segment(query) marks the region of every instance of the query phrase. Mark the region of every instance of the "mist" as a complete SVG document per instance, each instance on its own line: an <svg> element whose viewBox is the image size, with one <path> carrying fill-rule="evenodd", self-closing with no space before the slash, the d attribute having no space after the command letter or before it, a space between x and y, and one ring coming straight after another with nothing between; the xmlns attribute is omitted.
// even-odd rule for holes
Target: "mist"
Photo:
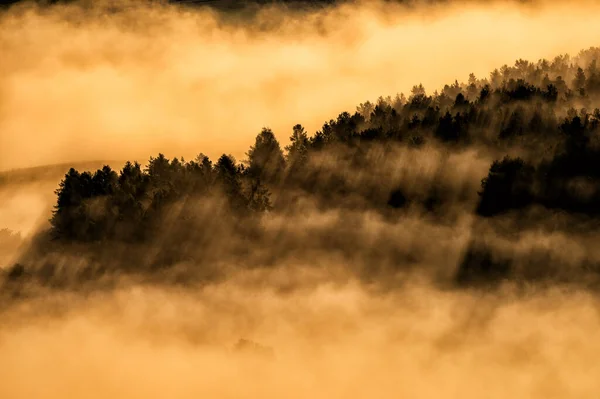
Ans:
<svg viewBox="0 0 600 399"><path fill-rule="evenodd" d="M132 287L108 295L93 295L87 299L66 297L5 315L0 337L2 382L0 392L5 397L154 398L169 396L189 398L205 395L221 398L238 397L345 398L413 396L417 397L503 398L509 396L536 398L594 398L597 391L597 358L600 348L593 338L599 323L597 299L587 294L556 290L517 298L508 290L501 294L479 295L440 292L414 282L411 287L395 294L374 296L352 283L338 286L324 285L286 296L269 288L249 289L234 279L228 283L195 293ZM272 349L273 355L235 350L240 336Z"/></svg>
<svg viewBox="0 0 600 399"><path fill-rule="evenodd" d="M189 9L143 2L125 2L107 14L101 3L43 8L20 6L4 11L0 18L0 76L0 170L56 163L114 159L147 159L147 155L161 151L170 156L192 157L201 151L212 157L226 151L241 159L248 142L263 126L270 126L283 141L294 124L301 123L313 132L332 116L363 101L407 91L420 81L430 93L455 80L465 80L471 71L481 78L509 60L524 58L534 60L567 52L573 53L597 43L600 32L595 16L600 6L592 2L571 3L554 1L528 4L459 2L406 7L401 5L369 3L349 4L322 10L286 12L270 6L247 20L233 19L207 9Z"/></svg>
<svg viewBox="0 0 600 399"><path fill-rule="evenodd" d="M79 2L49 6L21 3L0 12L0 398L9 398L308 398L507 398L596 398L600 346L593 337L600 326L600 256L597 221L600 216L600 110L600 63L598 3L558 1L516 2L355 2L303 9L269 4L247 12L136 1ZM573 58L553 57L586 49Z"/></svg>

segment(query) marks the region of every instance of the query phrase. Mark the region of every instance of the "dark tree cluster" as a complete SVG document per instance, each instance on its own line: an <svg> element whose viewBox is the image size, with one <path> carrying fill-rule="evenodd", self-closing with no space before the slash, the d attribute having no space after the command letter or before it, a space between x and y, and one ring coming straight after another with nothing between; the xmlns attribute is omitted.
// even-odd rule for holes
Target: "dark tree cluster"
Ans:
<svg viewBox="0 0 600 399"><path fill-rule="evenodd" d="M600 122L600 111L596 108L590 112L585 106L598 103L600 96L600 71L597 66L600 49L590 48L572 59L567 56L556 57L553 61L541 60L536 64L519 59L513 67L505 66L491 73L489 79L477 79L472 73L467 83L447 85L441 91L428 96L423 85L414 86L408 98L403 95L379 99L376 104L368 102L359 105L355 113L343 112L310 137L301 125L295 125L284 154L272 130L266 128L258 135L245 163L238 165L232 156L223 155L214 165L204 154L191 162L159 156L151 159L144 170L138 163L127 163L118 174L107 166L93 173L70 170L60 184L56 209L51 222L55 236L68 239L93 240L112 238L139 238L167 205L188 199L224 195L230 208L240 215L272 209L270 194L274 191L284 207L287 193L300 193L318 199L327 206L340 206L340 198L358 195L369 206L401 208L415 200L425 203L426 209L445 200L442 194L414 199L400 188L390 187L374 177L370 181L350 178L342 165L349 165L353 171L370 169L373 165L366 155L370 146L394 143L418 148L429 143L437 143L450 149L476 145L502 152L518 147L526 152L524 158L507 157L494 162L482 184L477 212L483 216L493 216L512 209L523 209L535 203L546 207L596 214L600 204L598 126ZM327 168L317 161L325 154L344 154L337 168Z"/></svg>
<svg viewBox="0 0 600 399"><path fill-rule="evenodd" d="M300 124L293 126L288 144L282 149L273 131L264 127L240 164L230 155L222 155L215 163L202 154L189 163L180 158L167 159L163 154L151 158L146 166L129 162L118 172L106 166L92 173L69 169L56 192L57 202L51 220L52 243L43 248L58 246L99 249L95 261L122 270L126 267L149 267L180 264L211 265L223 261L268 264L278 256L286 257L305 250L294 245L294 234L284 237L260 224L302 215L305 209L351 213L372 211L392 225L401 222L403 216L415 210L440 222L452 222L452 212L475 212L480 222L501 221L508 215L518 215L514 220L525 221L541 209L548 214L568 214L593 220L600 215L600 69L600 48L591 48L572 58L566 55L533 63L523 60L493 71L488 78L478 79L472 74L466 83L455 82L430 95L422 85L415 85L408 96L402 94L359 104L354 113L343 112L326 123L312 135ZM473 241L459 266L457 279L463 283L473 279L496 280L509 275L514 265L509 255L493 252L487 244ZM465 185L453 170L444 166L451 154L474 149L495 161L479 175L484 179ZM351 217L345 227L338 226L335 234L315 233L313 244L319 251L327 250L353 257L366 255L353 253ZM425 177L417 168L408 174L396 173L404 155L428 157L433 152L443 155L437 170ZM379 240L381 251L369 252L369 273L376 258L394 264L409 264L416 255ZM61 260L39 266L44 275L56 275ZM105 258L124 246L119 253L123 263ZM13 276L28 276L20 264ZM270 211L274 218L256 217ZM131 266L144 257L144 266ZM486 235L475 230L476 239Z"/></svg>
<svg viewBox="0 0 600 399"><path fill-rule="evenodd" d="M110 239L129 240L143 240L169 208L175 203L184 204L179 218L183 222L194 211L185 207L188 201L216 198L225 200L224 206L233 213L241 217L271 209L270 193L261 181L274 182L281 170L284 159L279 144L270 129L263 129L249 153L249 166L238 165L232 155L222 155L214 165L207 156L200 154L195 160L187 162L179 158L168 159L162 154L150 158L148 165L143 169L139 163L127 162L118 174L107 165L93 173L76 171L72 167L65 176L56 192L57 202L51 221L53 235L57 238L67 240L90 241Z"/></svg>
<svg viewBox="0 0 600 399"><path fill-rule="evenodd" d="M495 161L491 167L488 175L482 182L481 200L477 210L480 215L489 217L515 209L521 209L536 204L551 209L555 209L594 216L600 214L600 147L594 143L600 132L600 112L596 109L592 116L583 110L579 113L573 110L558 126L563 138L563 144L551 158L538 163L526 162L522 159L506 157L500 161Z"/></svg>

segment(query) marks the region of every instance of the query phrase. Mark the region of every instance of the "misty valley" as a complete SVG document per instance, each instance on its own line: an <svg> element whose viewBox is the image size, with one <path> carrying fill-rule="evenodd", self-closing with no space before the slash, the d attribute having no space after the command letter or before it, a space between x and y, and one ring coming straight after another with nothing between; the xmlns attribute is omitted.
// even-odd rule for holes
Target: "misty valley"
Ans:
<svg viewBox="0 0 600 399"><path fill-rule="evenodd" d="M488 80L471 76L468 83L446 85L441 92L428 95L422 85L415 86L408 97L403 95L360 104L353 113L343 112L311 136L300 123L295 125L284 149L271 129L263 128L241 162L226 153L214 161L202 153L193 160L152 156L146 166L128 161L119 171L107 165L95 171L69 170L59 184L49 229L39 232L14 263L5 269L5 296L26 294L28 285L67 288L123 275L144 279L156 277L156 282L201 283L226 277L232 268L279 267L289 262L311 263L321 255L337 257L349 266L347 272L369 284L388 284L414 273L448 275L437 282L457 285L552 282L556 284L574 283L594 290L597 280L598 260L593 243L600 204L598 136L600 112L595 106L600 90L599 49L592 48L571 59L568 55L533 63L523 60L493 71ZM3 241L8 248L20 245L17 233L4 229ZM458 230L466 242L460 250L453 239ZM10 185L10 171L3 177Z"/></svg>
<svg viewBox="0 0 600 399"><path fill-rule="evenodd" d="M313 131L297 120L284 129L272 127L268 118L245 139L243 156L224 128L218 146L205 149L189 141L171 148L169 136L137 136L128 130L126 107L105 124L88 121L100 141L104 125L108 149L112 135L123 135L123 148L103 153L105 161L78 161L0 170L0 397L10 398L317 397L593 398L597 396L600 346L594 339L600 320L600 47L587 47L574 54L555 54L553 58L508 60L481 77L465 69L465 81L448 81L441 87L427 87L414 75L411 92L365 101L329 118ZM71 25L78 12L100 13L92 18L120 18L119 5L109 11L82 3L81 9L72 4L18 5L0 12L0 51L15 52L9 28L20 18L64 18ZM1 130L18 132L23 120L11 116L11 85L0 80L0 145L8 166L18 148L27 159L27 143ZM147 11L152 18L167 18L173 7L188 16L201 11L182 5L163 4ZM121 162L130 141L137 145L166 145L140 162L139 149ZM4 67L8 77L26 73L37 53L28 49L29 58L17 69L17 56ZM188 108L183 105L160 116L179 130ZM434 14L437 7L468 7L467 2L436 5L414 2L410 6ZM327 13L336 3L301 11L282 8L280 13ZM248 98L249 115L261 116L258 98ZM71 154L94 141L64 144ZM130 66L113 53L116 71ZM166 156L183 147L195 156ZM30 89L32 98L45 95L43 89ZM236 125L234 109L223 121ZM165 96L181 96L175 87ZM234 63L224 52L222 64ZM296 119L291 105L287 117Z"/></svg>

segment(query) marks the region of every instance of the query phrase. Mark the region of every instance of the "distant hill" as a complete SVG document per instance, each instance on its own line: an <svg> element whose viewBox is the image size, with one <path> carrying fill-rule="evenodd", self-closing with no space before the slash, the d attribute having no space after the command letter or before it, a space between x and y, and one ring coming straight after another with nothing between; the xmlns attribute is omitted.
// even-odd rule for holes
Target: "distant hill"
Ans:
<svg viewBox="0 0 600 399"><path fill-rule="evenodd" d="M105 165L112 165L119 168L124 162L122 161L87 161L89 162L70 163L66 163L33 167L29 168L22 168L0 171L0 186L7 184L23 184L44 181L54 180L58 182L68 171L72 167L82 170L95 170Z"/></svg>

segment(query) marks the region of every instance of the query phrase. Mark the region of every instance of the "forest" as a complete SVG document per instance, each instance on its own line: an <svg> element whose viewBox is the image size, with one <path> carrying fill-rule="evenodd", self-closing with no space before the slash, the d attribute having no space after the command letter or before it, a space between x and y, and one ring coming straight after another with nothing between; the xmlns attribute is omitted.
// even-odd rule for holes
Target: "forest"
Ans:
<svg viewBox="0 0 600 399"><path fill-rule="evenodd" d="M467 82L446 84L442 89L429 94L422 85L415 85L410 93L360 103L353 112L342 112L312 135L299 123L292 127L288 145L282 145L271 128L263 127L241 161L226 153L213 161L201 153L194 159L168 158L162 154L150 158L146 165L128 161L119 171L106 166L95 171L68 170L56 191L56 202L48 230L40 233L19 261L5 271L5 283L16 293L32 281L51 287L68 287L119 273L184 283L222 278L231 267L267 267L284 259L308 259L315 250L356 260L350 271L368 281L385 281L419 267L419 259L438 244L415 250L384 229L368 243L361 242L360 230L368 227L358 215L371 215L384 225L400 228L416 216L450 228L465 213L474 218L470 242L451 272L451 285L495 284L500 281L576 283L596 287L600 263L595 253L565 254L564 260L538 249L519 254L499 242L515 244L527 231L561 232L571 236L596 234L600 207L600 48L590 48L573 57L563 54L551 60L519 61L492 71L486 79L470 75ZM480 171L480 184L471 184L452 163L453 156L471 152L490 155L495 160ZM286 227L316 212L320 215L343 215L328 229L313 226L309 234ZM400 158L409 160L402 170L395 165ZM424 162L434 166L425 171L417 165ZM13 236L7 231L2 234L12 240Z"/></svg>
<svg viewBox="0 0 600 399"><path fill-rule="evenodd" d="M18 0L0 3L0 398L177 399L216 398L490 398L598 398L600 344L593 338L600 328L600 32L600 2L550 0Z"/></svg>

